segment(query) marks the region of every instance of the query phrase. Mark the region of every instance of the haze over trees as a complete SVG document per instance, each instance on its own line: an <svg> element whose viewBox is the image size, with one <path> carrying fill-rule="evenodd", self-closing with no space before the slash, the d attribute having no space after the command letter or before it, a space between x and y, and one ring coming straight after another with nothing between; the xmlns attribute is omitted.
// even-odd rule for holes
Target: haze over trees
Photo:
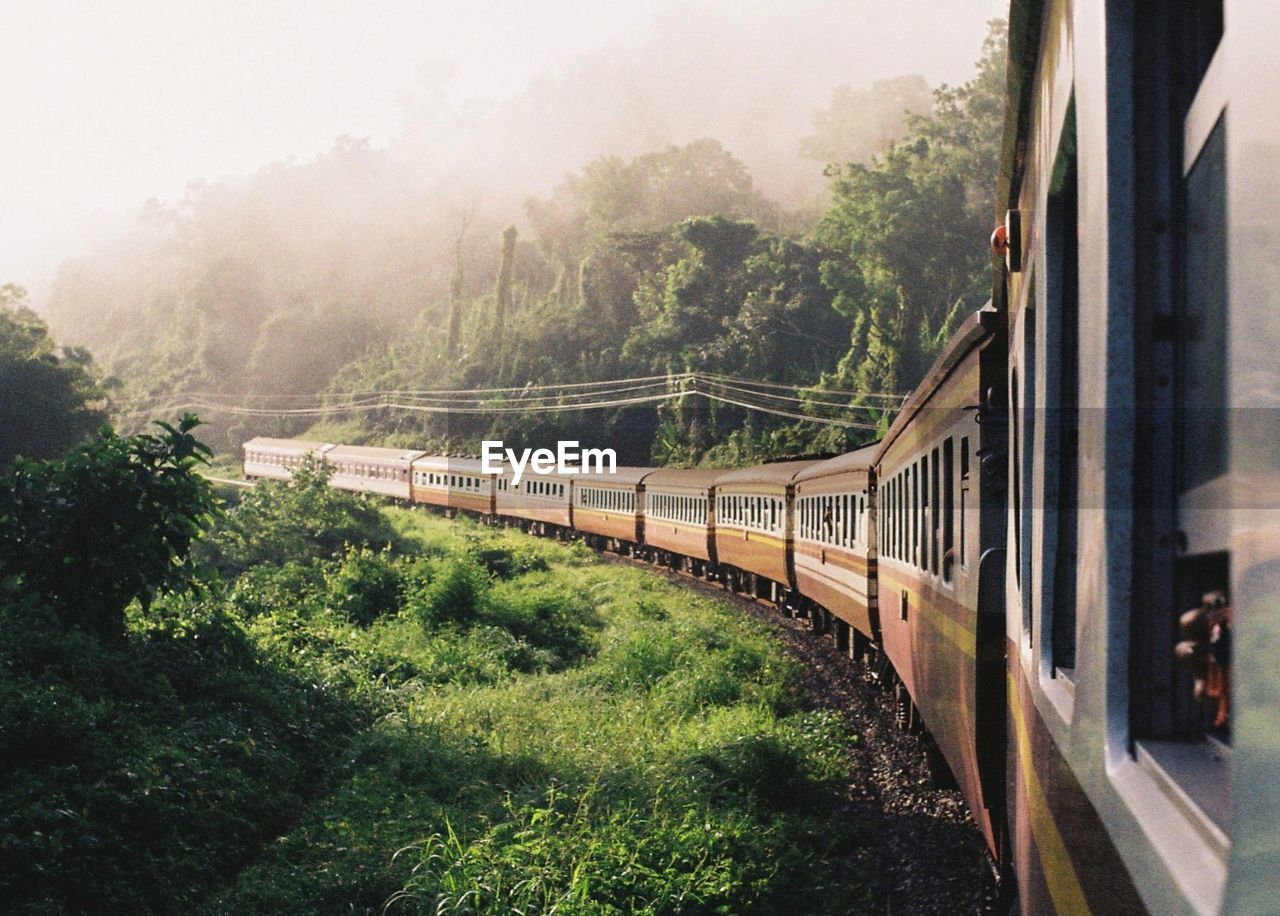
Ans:
<svg viewBox="0 0 1280 916"><path fill-rule="evenodd" d="M85 347L57 347L46 324L27 304L26 290L8 283L0 288L0 463L1 471L19 454L32 458L57 457L92 433L107 420L107 397L105 384Z"/></svg>
<svg viewBox="0 0 1280 916"><path fill-rule="evenodd" d="M836 90L795 152L825 164L829 199L820 212L790 209L762 195L746 165L717 139L707 137L630 156L601 155L518 205L505 176L488 189L418 182L403 145L384 151L346 137L315 161L277 163L245 181L193 184L180 204L151 206L147 234L63 267L49 308L57 326L73 327L126 383L122 408L154 407L178 392L204 392L241 399L408 389L514 387L698 371L796 386L846 406L845 419L874 426L887 421L878 395L906 393L915 385L956 324L987 297L994 169L1002 108L1003 30L994 26L972 82L928 93L919 76ZM733 463L787 454L841 450L875 435L764 416L690 397L664 405L583 412L429 416L373 411L349 418L337 413L314 432L346 441L383 441L472 451L483 436L536 445L557 437L610 443L625 460ZM300 434L310 422L211 416L210 439L221 448L262 433ZM821 392L866 392L867 399Z"/></svg>

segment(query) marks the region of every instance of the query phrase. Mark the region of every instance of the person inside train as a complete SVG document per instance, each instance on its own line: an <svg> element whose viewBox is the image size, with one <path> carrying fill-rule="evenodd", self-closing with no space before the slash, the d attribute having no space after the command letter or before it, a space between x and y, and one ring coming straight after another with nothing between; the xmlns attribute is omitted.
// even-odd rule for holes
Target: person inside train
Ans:
<svg viewBox="0 0 1280 916"><path fill-rule="evenodd" d="M1192 670L1194 677L1194 693L1196 700L1209 706L1213 714L1212 728L1226 730L1230 728L1230 693L1232 618L1232 610L1224 591L1213 591L1203 595L1200 605L1183 613L1179 622L1184 639L1175 647L1175 656Z"/></svg>

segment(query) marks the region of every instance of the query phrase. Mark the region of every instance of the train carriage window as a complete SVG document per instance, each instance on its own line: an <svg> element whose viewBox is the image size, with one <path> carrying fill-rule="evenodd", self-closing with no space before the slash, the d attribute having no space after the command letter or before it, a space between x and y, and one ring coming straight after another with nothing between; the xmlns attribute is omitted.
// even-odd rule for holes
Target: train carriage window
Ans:
<svg viewBox="0 0 1280 916"><path fill-rule="evenodd" d="M913 464L909 469L911 484L911 554L908 561L916 567L920 567L920 494L918 464Z"/></svg>
<svg viewBox="0 0 1280 916"><path fill-rule="evenodd" d="M1021 551L1022 531L1021 498L1022 494L1021 479L1022 459L1021 461L1020 434L1022 423L1020 407L1019 373L1014 369L1011 374L1010 392L1011 406L1011 455L1012 469L1009 489L1012 517L1014 571L1015 585L1021 586ZM1030 640L1031 622L1024 605L1023 628Z"/></svg>
<svg viewBox="0 0 1280 916"><path fill-rule="evenodd" d="M903 495L902 474L895 475L894 486L894 529L893 546L895 559L900 561L904 558L903 535Z"/></svg>
<svg viewBox="0 0 1280 916"><path fill-rule="evenodd" d="M1231 381L1240 370L1229 345L1236 308L1229 279L1228 246L1242 221L1228 212L1227 188L1234 136L1228 94L1234 83L1221 63L1224 4L1219 0L1175 0L1161 9L1159 38L1134 81L1145 90L1138 98L1143 113L1158 129L1145 130L1137 145L1140 244L1139 299L1138 405L1141 428L1136 449L1134 598L1131 610L1129 723L1138 762L1163 770L1164 781L1176 785L1175 803L1185 810L1188 803L1226 832L1231 822L1232 638L1231 471ZM1082 493L1092 485L1080 466L1075 469Z"/></svg>
<svg viewBox="0 0 1280 916"><path fill-rule="evenodd" d="M889 518L891 530L889 533L889 553L895 559L899 557L897 541L899 527L897 518L898 506L898 483L896 477L891 481L892 495L892 504Z"/></svg>
<svg viewBox="0 0 1280 916"><path fill-rule="evenodd" d="M952 583L955 560L955 493L956 487L954 461L954 449L953 438L949 437L943 442L942 457L942 490L944 501L941 508L943 526L942 537L942 572L944 583Z"/></svg>
<svg viewBox="0 0 1280 916"><path fill-rule="evenodd" d="M930 515L929 519L930 525L929 547L930 559L930 570L933 575L939 574L939 558L940 522L943 514L940 507L939 454L939 448L933 448L930 458Z"/></svg>
<svg viewBox="0 0 1280 916"><path fill-rule="evenodd" d="M900 560L902 556L901 539L901 506L902 500L900 476L896 475L893 481L893 526L891 546L892 554L895 560Z"/></svg>
<svg viewBox="0 0 1280 916"><path fill-rule="evenodd" d="M885 506L883 531L881 537L884 544L884 551L887 556L896 559L896 480L891 479L886 486Z"/></svg>
<svg viewBox="0 0 1280 916"><path fill-rule="evenodd" d="M929 529L930 525L929 478L929 457L926 451L919 461L920 485L920 511L919 515L920 535L920 541L918 565L922 571L928 571L929 563Z"/></svg>

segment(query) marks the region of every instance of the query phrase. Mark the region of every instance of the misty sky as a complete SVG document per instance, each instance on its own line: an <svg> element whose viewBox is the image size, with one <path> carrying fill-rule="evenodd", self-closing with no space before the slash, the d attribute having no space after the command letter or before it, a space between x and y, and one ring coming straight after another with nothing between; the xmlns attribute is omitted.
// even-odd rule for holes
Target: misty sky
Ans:
<svg viewBox="0 0 1280 916"><path fill-rule="evenodd" d="M8 135L0 147L0 282L18 282L39 293L61 259L81 249L93 235L122 220L148 198L176 199L189 179L249 174L273 160L318 155L345 133L385 146L399 136L407 101L428 93L463 112L521 95L532 80L561 74L589 55L648 52L654 72L662 71L664 47L694 43L710 57L727 52L741 58L745 81L758 66L773 92L780 73L795 83L788 91L806 120L838 84L860 85L902 73L921 73L933 83L968 80L989 18L1006 15L1006 0L902 0L893 4L863 0L431 0L258 0L88 3L0 0L0 117ZM761 122L749 130L768 132L771 124ZM794 130L796 118L778 120Z"/></svg>

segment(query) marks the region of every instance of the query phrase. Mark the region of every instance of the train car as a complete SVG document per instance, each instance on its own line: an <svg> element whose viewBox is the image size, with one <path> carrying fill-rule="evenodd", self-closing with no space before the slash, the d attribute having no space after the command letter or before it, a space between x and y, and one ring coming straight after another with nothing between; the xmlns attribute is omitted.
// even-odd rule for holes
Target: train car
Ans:
<svg viewBox="0 0 1280 916"><path fill-rule="evenodd" d="M411 464L426 453L421 451L375 447L338 445L327 451L323 456L326 463L332 467L331 485L337 488L360 492L374 493L407 501L411 499Z"/></svg>
<svg viewBox="0 0 1280 916"><path fill-rule="evenodd" d="M702 469L660 469L650 472L643 480L645 491L645 546L652 559L673 568L689 567L687 571L702 575L716 563L714 536L715 520L713 497L715 479L722 472Z"/></svg>
<svg viewBox="0 0 1280 916"><path fill-rule="evenodd" d="M593 546L628 552L644 540L644 478L655 469L650 468L630 467L619 467L612 473L583 472L572 475L573 528L584 535Z"/></svg>
<svg viewBox="0 0 1280 916"><path fill-rule="evenodd" d="M786 461L721 473L715 480L715 539L718 562L733 586L781 605L787 592L796 587L791 558L793 484L796 475L816 463L812 461Z"/></svg>
<svg viewBox="0 0 1280 916"><path fill-rule="evenodd" d="M540 534L559 534L570 530L573 524L571 503L573 472L541 474L526 470L518 484L514 484L514 476L509 465L504 464L502 473L496 476L495 511L498 517L513 521L525 530Z"/></svg>
<svg viewBox="0 0 1280 916"><path fill-rule="evenodd" d="M1009 36L1013 54L998 207L1005 220L1008 249L997 295L1011 327L1008 550L1005 574L1012 844L1021 912L1275 913L1280 872L1280 665L1280 378L1275 351L1280 335L1280 182L1280 120L1275 115L1280 76L1274 61L1280 6L1249 0L1184 0L1152 6L1076 0L1013 5Z"/></svg>
<svg viewBox="0 0 1280 916"><path fill-rule="evenodd" d="M875 586L876 545L874 520L876 492L872 462L878 450L878 443L829 460L818 462L795 475L793 558L796 586L801 595L836 618L835 635L840 649L849 649L850 627L867 639L879 642Z"/></svg>
<svg viewBox="0 0 1280 916"><path fill-rule="evenodd" d="M450 514L460 511L472 512L488 519L495 515L496 475L484 471L481 462L475 459L434 456L424 456L412 461L411 498L416 503L440 507Z"/></svg>
<svg viewBox="0 0 1280 916"><path fill-rule="evenodd" d="M244 444L242 470L244 478L290 479L294 471L309 457L320 458L335 446L322 442L262 437L255 437Z"/></svg>
<svg viewBox="0 0 1280 916"><path fill-rule="evenodd" d="M994 856L1007 860L1004 822L1005 734L1002 568L993 567L1003 541L1003 409L989 400L1003 390L1007 350L1002 315L988 306L967 318L903 408L876 452L874 467L877 501L877 594L879 642L956 779Z"/></svg>

